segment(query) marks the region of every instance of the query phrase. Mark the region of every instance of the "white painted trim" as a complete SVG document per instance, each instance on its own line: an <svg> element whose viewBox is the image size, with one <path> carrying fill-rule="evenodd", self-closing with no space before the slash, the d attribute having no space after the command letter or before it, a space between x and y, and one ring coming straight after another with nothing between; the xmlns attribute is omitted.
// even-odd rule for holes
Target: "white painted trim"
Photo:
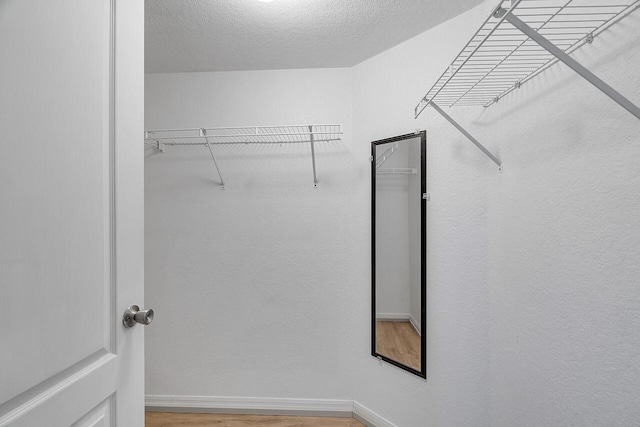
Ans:
<svg viewBox="0 0 640 427"><path fill-rule="evenodd" d="M206 396L182 396L160 395L146 395L145 400L146 411L157 411L203 413L245 414L260 415L286 415L311 416L352 417L368 427L398 427L365 406L351 400L307 399L232 397Z"/></svg>
<svg viewBox="0 0 640 427"><path fill-rule="evenodd" d="M233 397L205 396L181 396L159 395L147 395L145 399L146 410L153 411L195 412L239 414L274 415L295 415L318 416L351 417L353 413L353 400L303 399L275 398Z"/></svg>
<svg viewBox="0 0 640 427"><path fill-rule="evenodd" d="M386 419L382 417L363 405L362 405L354 401L353 408L353 418L364 424L368 427L398 427Z"/></svg>
<svg viewBox="0 0 640 427"><path fill-rule="evenodd" d="M406 322L410 321L410 319L411 315L407 313L376 313L376 320L381 321L387 321Z"/></svg>
<svg viewBox="0 0 640 427"><path fill-rule="evenodd" d="M421 336L421 328L420 324L411 314L399 313L376 313L376 321L401 322L409 322L417 333Z"/></svg>
<svg viewBox="0 0 640 427"><path fill-rule="evenodd" d="M415 331L421 336L421 326L419 322L415 319L413 315L410 315L409 320Z"/></svg>

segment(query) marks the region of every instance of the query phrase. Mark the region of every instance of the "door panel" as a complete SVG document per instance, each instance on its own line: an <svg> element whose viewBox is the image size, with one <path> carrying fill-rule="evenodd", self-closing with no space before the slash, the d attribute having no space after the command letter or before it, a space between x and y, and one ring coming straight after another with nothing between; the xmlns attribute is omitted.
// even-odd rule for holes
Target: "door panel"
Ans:
<svg viewBox="0 0 640 427"><path fill-rule="evenodd" d="M45 0L7 0L0 2L0 40L9 40L0 44L0 263L0 343L0 425L24 426L115 425L142 425L143 408L120 400L122 395L134 403L143 400L143 330L122 328L121 317L127 305L142 304L142 266L130 266L142 262L142 203L134 200L133 193L142 201L142 154L130 157L142 133L143 71L143 12L141 0L69 0L53 2Z"/></svg>
<svg viewBox="0 0 640 427"><path fill-rule="evenodd" d="M110 396L106 401L102 403L88 414L81 420L71 426L73 427L107 427L111 425L111 413L113 409L113 396Z"/></svg>
<svg viewBox="0 0 640 427"><path fill-rule="evenodd" d="M109 195L108 160L110 99L108 90L110 74L108 36L110 17L101 0L90 0L82 3L82 10L74 11L70 2L52 3L44 7L38 2L9 2L3 16L10 33L17 34L22 43L10 43L9 60L13 59L2 93L12 100L11 107L3 111L3 152L0 179L2 234L3 281L8 285L0 317L2 342L12 342L12 352L0 352L3 386L0 392L0 404L98 352L108 350L109 313L101 308L108 307L111 293L105 289L111 286L108 268L108 254L110 203ZM32 367L27 371L11 369L26 361ZM14 19L27 13L40 19ZM84 19L65 19L71 12ZM31 314L28 322L22 315L26 309ZM58 22L68 22L61 29L56 28Z"/></svg>

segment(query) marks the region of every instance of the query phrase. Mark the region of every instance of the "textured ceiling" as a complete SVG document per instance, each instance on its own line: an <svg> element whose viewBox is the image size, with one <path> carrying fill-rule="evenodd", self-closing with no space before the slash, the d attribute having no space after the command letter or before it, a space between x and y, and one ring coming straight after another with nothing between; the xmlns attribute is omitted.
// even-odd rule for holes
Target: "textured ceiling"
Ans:
<svg viewBox="0 0 640 427"><path fill-rule="evenodd" d="M394 46L479 4L482 0L276 0L267 3L255 0L146 0L146 54L145 63L147 73L201 71L348 67L356 64Z"/></svg>

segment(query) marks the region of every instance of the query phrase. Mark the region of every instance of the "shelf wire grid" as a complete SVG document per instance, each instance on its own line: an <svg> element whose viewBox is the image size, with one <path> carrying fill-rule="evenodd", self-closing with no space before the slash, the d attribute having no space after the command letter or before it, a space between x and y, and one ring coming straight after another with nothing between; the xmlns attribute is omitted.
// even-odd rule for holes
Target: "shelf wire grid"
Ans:
<svg viewBox="0 0 640 427"><path fill-rule="evenodd" d="M321 142L340 141L343 133L340 125L328 124L320 125L293 125L271 126L229 127L149 130L145 132L145 144L158 148L162 145L177 146L218 145L251 144L283 144L310 143L312 134L314 142Z"/></svg>
<svg viewBox="0 0 640 427"><path fill-rule="evenodd" d="M431 101L442 106L490 106L558 61L558 59L505 20L506 15L498 16L491 14L429 91L414 109L416 119ZM566 53L570 53L586 43L590 43L594 37L616 22L640 7L640 0L517 0L500 2L494 11L502 7L519 18Z"/></svg>

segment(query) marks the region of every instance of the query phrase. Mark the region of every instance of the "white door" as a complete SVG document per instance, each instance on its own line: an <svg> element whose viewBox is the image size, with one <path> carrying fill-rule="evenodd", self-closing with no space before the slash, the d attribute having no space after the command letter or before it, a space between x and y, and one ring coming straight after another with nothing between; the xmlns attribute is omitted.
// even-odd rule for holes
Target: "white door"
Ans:
<svg viewBox="0 0 640 427"><path fill-rule="evenodd" d="M143 0L0 0L0 426L54 427L59 426L144 426L143 325L125 329L121 318L128 305L143 305L143 151L140 147L143 130Z"/></svg>

